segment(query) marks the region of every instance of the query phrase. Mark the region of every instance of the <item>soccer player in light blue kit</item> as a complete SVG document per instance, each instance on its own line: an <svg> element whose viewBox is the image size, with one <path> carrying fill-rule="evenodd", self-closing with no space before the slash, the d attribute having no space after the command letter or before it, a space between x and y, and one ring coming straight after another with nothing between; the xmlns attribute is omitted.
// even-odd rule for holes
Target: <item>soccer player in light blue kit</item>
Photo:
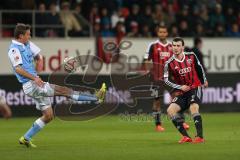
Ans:
<svg viewBox="0 0 240 160"><path fill-rule="evenodd" d="M43 82L41 78L37 74L34 64L34 60L38 65L41 61L40 48L30 41L29 40L31 37L30 26L23 24L17 24L14 32L15 40L13 40L9 48L8 53L14 72L19 82L22 83L24 93L34 99L36 104L36 108L42 111L42 116L35 121L30 129L19 139L19 143L27 146L28 147L37 147L31 142L31 138L37 133L48 123L54 118L53 111L51 105L50 97L57 95L65 96L74 100L79 101L91 101L99 103L102 103L104 100L106 92L106 86L103 82L101 89L96 92L95 95L90 95L82 94L69 88L52 84L46 83L48 82Z"/></svg>

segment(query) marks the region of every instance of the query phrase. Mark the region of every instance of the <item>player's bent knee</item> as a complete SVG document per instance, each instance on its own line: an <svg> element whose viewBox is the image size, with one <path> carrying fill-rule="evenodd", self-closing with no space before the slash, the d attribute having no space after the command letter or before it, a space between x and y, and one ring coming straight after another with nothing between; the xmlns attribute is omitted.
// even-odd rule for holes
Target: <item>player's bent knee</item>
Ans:
<svg viewBox="0 0 240 160"><path fill-rule="evenodd" d="M194 103L190 105L190 110L191 114L198 113L199 113L199 105L196 103Z"/></svg>
<svg viewBox="0 0 240 160"><path fill-rule="evenodd" d="M190 110L192 108L193 109L197 109L198 110L199 109L199 105L196 103L192 103L190 106Z"/></svg>
<svg viewBox="0 0 240 160"><path fill-rule="evenodd" d="M44 122L47 123L48 123L53 120L54 117L53 114L46 114L42 117L44 117Z"/></svg>
<svg viewBox="0 0 240 160"><path fill-rule="evenodd" d="M172 105L171 103L167 110L168 115L171 116L175 115L176 113L180 111L180 107L176 104L172 103Z"/></svg>
<svg viewBox="0 0 240 160"><path fill-rule="evenodd" d="M43 118L45 123L47 123L53 120L54 116L53 113L52 108L47 108L47 109L43 111Z"/></svg>
<svg viewBox="0 0 240 160"><path fill-rule="evenodd" d="M173 106L169 106L169 109L168 107L167 112L169 116L173 116L175 113L174 107Z"/></svg>

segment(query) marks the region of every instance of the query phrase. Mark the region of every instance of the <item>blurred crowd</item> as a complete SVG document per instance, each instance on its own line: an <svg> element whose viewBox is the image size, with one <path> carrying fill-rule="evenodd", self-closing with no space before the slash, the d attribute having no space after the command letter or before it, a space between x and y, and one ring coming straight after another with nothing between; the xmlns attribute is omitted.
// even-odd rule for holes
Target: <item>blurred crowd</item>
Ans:
<svg viewBox="0 0 240 160"><path fill-rule="evenodd" d="M89 36L98 36L109 37L113 36L122 37L156 37L155 29L158 24L163 24L168 26L170 36L195 37L240 37L240 0L21 0L9 0L0 2L1 9L26 10L35 10L36 12L35 18L36 30L36 36L41 37L63 37L67 31L68 36L74 37ZM32 24L32 18L26 15L14 14L5 13L2 17L2 24L13 24L17 22L20 22ZM4 35L11 35L6 28Z"/></svg>

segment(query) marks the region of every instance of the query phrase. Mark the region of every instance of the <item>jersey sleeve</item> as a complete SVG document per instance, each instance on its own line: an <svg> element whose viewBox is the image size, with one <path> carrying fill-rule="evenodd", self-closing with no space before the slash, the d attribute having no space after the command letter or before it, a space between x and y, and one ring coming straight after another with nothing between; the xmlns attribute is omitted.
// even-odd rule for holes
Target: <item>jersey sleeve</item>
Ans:
<svg viewBox="0 0 240 160"><path fill-rule="evenodd" d="M169 64L170 63L166 62L164 68L164 82L169 86L175 89L179 89L180 90L181 89L181 85L176 84L170 81L169 79L170 75L169 77L170 73L169 68Z"/></svg>
<svg viewBox="0 0 240 160"><path fill-rule="evenodd" d="M8 55L10 59L12 66L15 67L18 65L22 64L23 62L22 61L22 57L18 48L11 48L8 53Z"/></svg>
<svg viewBox="0 0 240 160"><path fill-rule="evenodd" d="M149 45L144 56L144 60L151 60L152 58L153 51L153 47L152 43L150 44Z"/></svg>
<svg viewBox="0 0 240 160"><path fill-rule="evenodd" d="M192 52L195 58L195 66L197 74L202 84L203 84L207 81L205 72L202 65L197 57L195 53Z"/></svg>
<svg viewBox="0 0 240 160"><path fill-rule="evenodd" d="M32 52L34 57L38 55L40 53L41 49L36 45L32 42L30 40L30 46L31 52Z"/></svg>

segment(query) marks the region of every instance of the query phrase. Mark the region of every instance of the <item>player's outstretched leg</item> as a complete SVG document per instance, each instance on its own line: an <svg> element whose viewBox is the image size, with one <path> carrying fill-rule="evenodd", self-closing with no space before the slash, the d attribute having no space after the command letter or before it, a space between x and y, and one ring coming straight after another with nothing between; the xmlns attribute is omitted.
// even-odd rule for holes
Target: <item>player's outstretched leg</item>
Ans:
<svg viewBox="0 0 240 160"><path fill-rule="evenodd" d="M100 89L95 91L95 94L88 94L82 93L78 91L74 91L71 89L67 87L60 86L52 84L51 85L52 88L54 88L54 95L56 96L58 95L65 96L77 101L90 101L99 103L103 103L104 102L107 89L106 85L107 84L103 83Z"/></svg>
<svg viewBox="0 0 240 160"><path fill-rule="evenodd" d="M95 95L97 98L99 103L103 103L105 100L106 93L107 89L107 87L105 83L103 83L100 89L95 91Z"/></svg>
<svg viewBox="0 0 240 160"><path fill-rule="evenodd" d="M203 131L202 122L202 118L199 112L199 105L195 103L194 103L190 105L190 109L194 122L197 133L197 134L194 140L193 139L193 143L201 143L205 142L204 138L203 137Z"/></svg>
<svg viewBox="0 0 240 160"><path fill-rule="evenodd" d="M181 143L192 142L192 140L190 136L188 134L186 130L183 126L183 121L181 117L177 114L180 110L181 109L180 106L175 103L172 103L167 110L168 114L170 117L175 127L176 127L183 137L182 138L179 142L181 145Z"/></svg>

